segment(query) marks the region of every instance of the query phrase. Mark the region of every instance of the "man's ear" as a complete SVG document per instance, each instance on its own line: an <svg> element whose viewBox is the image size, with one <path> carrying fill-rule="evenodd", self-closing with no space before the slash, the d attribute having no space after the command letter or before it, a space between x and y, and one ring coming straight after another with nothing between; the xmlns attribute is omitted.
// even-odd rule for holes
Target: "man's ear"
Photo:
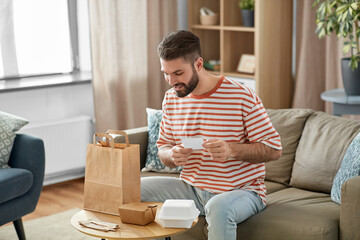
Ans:
<svg viewBox="0 0 360 240"><path fill-rule="evenodd" d="M194 68L197 70L195 71L200 71L203 67L203 61L202 57L198 57L195 61L194 64Z"/></svg>

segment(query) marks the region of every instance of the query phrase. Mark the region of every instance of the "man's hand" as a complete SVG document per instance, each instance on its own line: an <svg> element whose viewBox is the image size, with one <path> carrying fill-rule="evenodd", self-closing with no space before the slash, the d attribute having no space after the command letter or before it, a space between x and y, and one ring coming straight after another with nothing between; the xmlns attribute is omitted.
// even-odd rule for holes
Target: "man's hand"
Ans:
<svg viewBox="0 0 360 240"><path fill-rule="evenodd" d="M215 139L209 139L202 145L205 149L205 150L209 152L213 159L213 160L218 161L226 161L231 155L231 151L229 143L228 143L223 140L214 138Z"/></svg>
<svg viewBox="0 0 360 240"><path fill-rule="evenodd" d="M188 160L189 157L193 151L191 148L184 148L184 147L180 145L176 145L171 149L172 153L171 156L175 165L178 166L182 166L186 164Z"/></svg>
<svg viewBox="0 0 360 240"><path fill-rule="evenodd" d="M210 154L215 161L225 161L230 158L233 158L253 163L259 163L271 161L276 160L281 156L283 150L274 149L260 142L252 143L228 143L223 140L219 139L209 139L202 145Z"/></svg>

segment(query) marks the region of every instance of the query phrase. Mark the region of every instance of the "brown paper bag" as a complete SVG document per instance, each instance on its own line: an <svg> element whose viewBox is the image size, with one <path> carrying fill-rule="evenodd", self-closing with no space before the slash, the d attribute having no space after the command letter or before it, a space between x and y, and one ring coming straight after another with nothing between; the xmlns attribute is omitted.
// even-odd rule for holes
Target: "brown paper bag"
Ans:
<svg viewBox="0 0 360 240"><path fill-rule="evenodd" d="M128 137L125 132L113 130L108 130L108 133L96 133L93 138L93 143L87 145L87 154L85 175L84 198L84 209L116 215L119 215L118 207L126 203L141 201L140 176L140 158L139 145L129 144ZM126 144L121 145L121 148L114 148L114 138L109 134L110 133L125 135ZM96 143L96 137L106 138L106 143Z"/></svg>

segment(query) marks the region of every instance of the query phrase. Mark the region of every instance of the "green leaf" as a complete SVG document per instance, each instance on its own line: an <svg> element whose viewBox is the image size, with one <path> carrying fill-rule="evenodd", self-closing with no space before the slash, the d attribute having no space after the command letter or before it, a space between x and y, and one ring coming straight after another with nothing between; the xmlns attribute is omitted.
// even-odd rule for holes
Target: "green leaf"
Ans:
<svg viewBox="0 0 360 240"><path fill-rule="evenodd" d="M339 32L339 36L343 36L344 32L343 34L344 30L343 32L344 25L340 25Z"/></svg>
<svg viewBox="0 0 360 240"><path fill-rule="evenodd" d="M326 5L327 13L331 13L332 12L331 8L332 10L331 5L329 1Z"/></svg>
<svg viewBox="0 0 360 240"><path fill-rule="evenodd" d="M357 59L355 55L353 55L352 57L351 55L350 65L353 71L358 68L358 63Z"/></svg>
<svg viewBox="0 0 360 240"><path fill-rule="evenodd" d="M323 27L325 23L323 21L319 21L317 24L318 29L319 28L322 28Z"/></svg>
<svg viewBox="0 0 360 240"><path fill-rule="evenodd" d="M328 22L327 26L326 27L326 32L328 33L332 32L332 26L333 26L332 22Z"/></svg>
<svg viewBox="0 0 360 240"><path fill-rule="evenodd" d="M357 10L358 6L359 3L351 3L351 7L352 9Z"/></svg>
<svg viewBox="0 0 360 240"><path fill-rule="evenodd" d="M351 31L351 27L352 25L350 23L346 22L345 22L344 26L345 24L345 29L344 29L346 33L351 32L353 31Z"/></svg>
<svg viewBox="0 0 360 240"><path fill-rule="evenodd" d="M336 13L339 14L341 14L347 10L347 6L345 5L343 5L341 6L336 9Z"/></svg>
<svg viewBox="0 0 360 240"><path fill-rule="evenodd" d="M353 48L356 48L357 46L357 42L356 41L352 41L352 44L351 44Z"/></svg>
<svg viewBox="0 0 360 240"><path fill-rule="evenodd" d="M343 15L342 14L338 14L337 17L337 21L338 23L342 23L342 17Z"/></svg>
<svg viewBox="0 0 360 240"><path fill-rule="evenodd" d="M335 9L336 1L332 1L331 6L333 9L334 7Z"/></svg>
<svg viewBox="0 0 360 240"><path fill-rule="evenodd" d="M345 20L347 16L347 12L346 12L342 14L342 18L341 21L344 22L345 22Z"/></svg>
<svg viewBox="0 0 360 240"><path fill-rule="evenodd" d="M325 35L325 30L326 29L322 28L319 33L319 38L321 38L325 37L326 33Z"/></svg>
<svg viewBox="0 0 360 240"><path fill-rule="evenodd" d="M319 10L320 15L323 19L325 16L325 2L321 4Z"/></svg>
<svg viewBox="0 0 360 240"><path fill-rule="evenodd" d="M313 4L312 6L313 8L318 4L319 4L320 1L318 0L316 0Z"/></svg>
<svg viewBox="0 0 360 240"><path fill-rule="evenodd" d="M348 45L344 45L342 51L343 49L343 54L347 54L345 53L349 52L350 48L350 44L346 44Z"/></svg>

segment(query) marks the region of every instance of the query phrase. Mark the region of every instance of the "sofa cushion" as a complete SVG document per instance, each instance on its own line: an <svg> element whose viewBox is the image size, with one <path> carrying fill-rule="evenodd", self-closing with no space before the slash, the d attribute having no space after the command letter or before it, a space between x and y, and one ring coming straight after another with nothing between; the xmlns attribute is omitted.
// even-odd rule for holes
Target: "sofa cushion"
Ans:
<svg viewBox="0 0 360 240"><path fill-rule="evenodd" d="M18 117L14 115L3 112L0 111L0 168L9 168L8 163L13 145L15 137L15 132L28 123L28 121L22 118Z"/></svg>
<svg viewBox="0 0 360 240"><path fill-rule="evenodd" d="M311 115L306 122L296 153L296 156L291 178L290 185L296 187L304 189L323 192L330 193L334 178L340 166L341 162L350 143L360 131L360 122L335 116L321 112L316 112Z"/></svg>
<svg viewBox="0 0 360 240"><path fill-rule="evenodd" d="M338 240L338 230L340 210L339 205L333 202L328 194L323 193L319 193L293 188L287 188L268 195L268 205L263 211L255 215L244 222L238 225L237 232L237 238L251 240L265 239L270 240L316 240L320 239L325 240Z"/></svg>
<svg viewBox="0 0 360 240"><path fill-rule="evenodd" d="M162 110L158 110L149 108L146 108L147 113L148 131L148 140L147 151L146 162L145 167L141 170L144 171L164 172L173 173L177 173L181 171L182 167L169 168L169 167L163 165L158 156L158 149L156 143L159 137L159 130L162 117Z"/></svg>
<svg viewBox="0 0 360 240"><path fill-rule="evenodd" d="M283 184L275 182L267 181L265 181L266 191L267 195L268 195L277 191L287 188L287 186Z"/></svg>
<svg viewBox="0 0 360 240"><path fill-rule="evenodd" d="M266 172L265 179L271 181L280 183L288 185L290 181L292 169L293 164L295 160L295 154L298 144L300 138L306 121L309 115L315 111L304 109L288 109L276 110L268 109L267 111L273 125L280 135L283 149L282 152L282 156L278 160L269 162L266 163Z"/></svg>
<svg viewBox="0 0 360 240"><path fill-rule="evenodd" d="M0 204L17 197L22 195L28 191L31 187L33 182L33 175L29 170L16 168L7 168L5 169L0 169Z"/></svg>
<svg viewBox="0 0 360 240"><path fill-rule="evenodd" d="M349 146L342 161L341 166L336 175L332 186L331 193L331 199L336 202L340 204L341 202L341 188L343 183L351 178L358 176L360 176L360 132L353 140Z"/></svg>

